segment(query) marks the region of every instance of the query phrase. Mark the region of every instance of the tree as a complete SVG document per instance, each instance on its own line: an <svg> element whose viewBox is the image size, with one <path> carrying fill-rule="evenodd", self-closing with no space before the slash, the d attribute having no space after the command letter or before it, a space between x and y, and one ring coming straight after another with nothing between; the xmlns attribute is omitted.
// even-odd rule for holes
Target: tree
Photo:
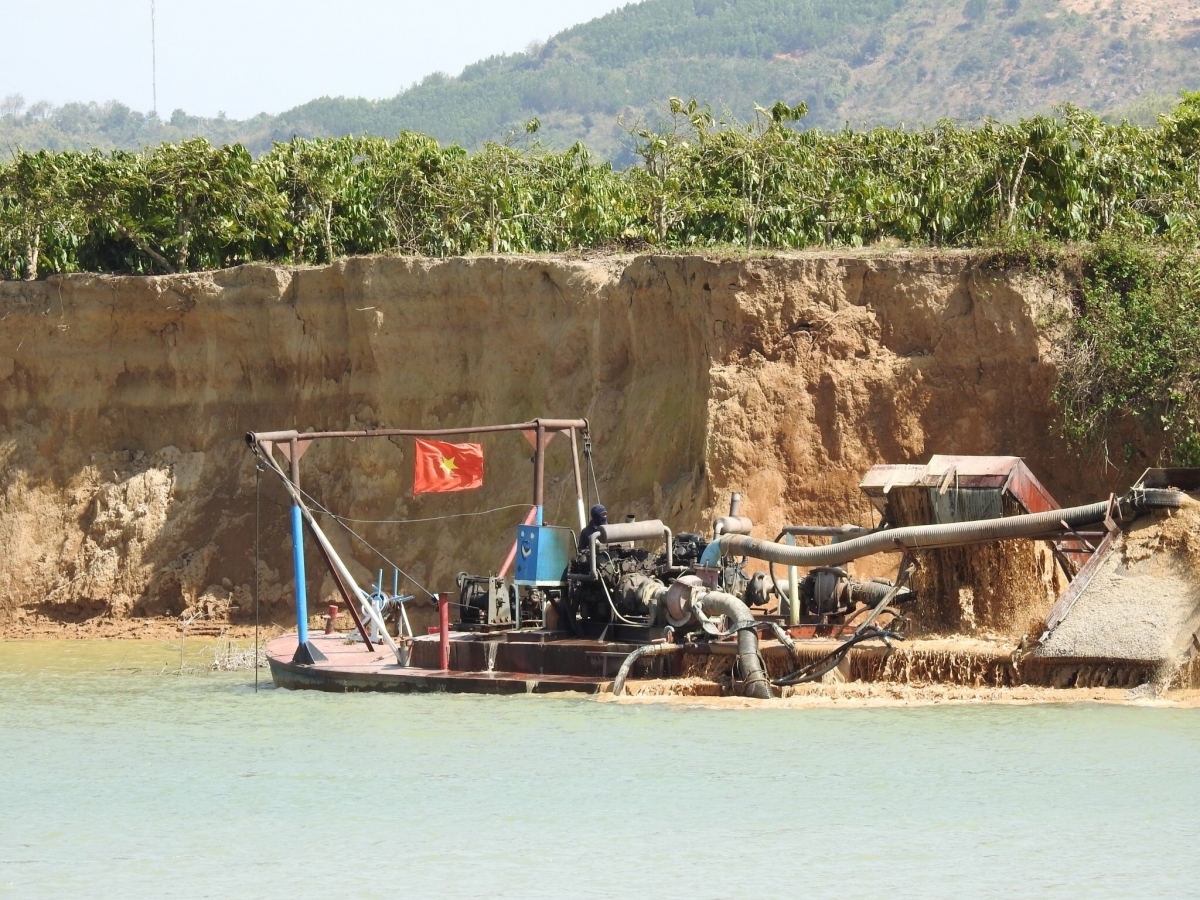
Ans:
<svg viewBox="0 0 1200 900"><path fill-rule="evenodd" d="M14 117L19 116L25 108L25 99L20 93L14 93L5 96L0 102L0 116L10 116Z"/></svg>
<svg viewBox="0 0 1200 900"><path fill-rule="evenodd" d="M239 144L214 148L203 137L176 144L163 144L146 154L141 161L143 196L130 199L141 207L137 212L144 216L150 232L159 235L160 244L173 250L178 270L187 272L198 256L194 243L199 236L210 263L222 264L226 248L240 239L253 239L251 221L265 212L269 218L273 191L264 191L248 151Z"/></svg>
<svg viewBox="0 0 1200 900"><path fill-rule="evenodd" d="M144 217L139 214L145 199L150 193L150 185L144 166L144 156L117 150L109 155L94 151L80 158L69 184L70 195L93 229L102 232L110 230L131 243L151 261L151 266L166 274L172 274L177 270L160 250L153 246L154 237L146 231Z"/></svg>
<svg viewBox="0 0 1200 900"><path fill-rule="evenodd" d="M642 161L642 168L635 172L643 204L647 209L652 240L665 244L673 228L679 225L692 213L699 198L695 190L699 187L694 170L696 145L688 141L681 130L686 125L698 142L707 135L716 122L709 109L691 98L686 104L676 96L669 99L669 119L657 129L637 125L628 130L636 140L635 151Z"/></svg>
<svg viewBox="0 0 1200 900"><path fill-rule="evenodd" d="M263 160L263 166L280 195L285 199L292 238L293 257L298 262L307 262L316 241L324 251L324 259L329 262L336 257L341 242L335 240L335 226L346 224L347 215L353 208L361 219L365 213L360 194L359 168L361 140L350 136L336 139L312 141L294 138L289 142L276 144L274 150Z"/></svg>
<svg viewBox="0 0 1200 900"><path fill-rule="evenodd" d="M963 16L969 21L977 23L981 22L986 18L988 7L988 0L967 0L963 9Z"/></svg>
<svg viewBox="0 0 1200 900"><path fill-rule="evenodd" d="M52 228L67 229L74 224L74 210L65 190L66 173L71 171L76 154L54 154L43 150L36 153L17 151L11 164L0 169L0 207L9 232L14 235L19 248L24 281L37 280L44 242Z"/></svg>

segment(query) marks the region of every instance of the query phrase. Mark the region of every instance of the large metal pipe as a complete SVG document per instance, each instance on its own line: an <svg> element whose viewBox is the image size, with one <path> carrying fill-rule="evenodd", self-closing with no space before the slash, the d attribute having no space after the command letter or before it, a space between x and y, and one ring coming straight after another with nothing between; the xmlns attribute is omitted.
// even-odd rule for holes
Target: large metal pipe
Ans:
<svg viewBox="0 0 1200 900"><path fill-rule="evenodd" d="M306 583L306 570L304 556L302 517L297 494L291 509L291 517L293 548L298 646L302 649L308 642L308 621ZM300 484L299 467L300 455L298 441L293 438L290 443L290 483L298 492Z"/></svg>
<svg viewBox="0 0 1200 900"><path fill-rule="evenodd" d="M246 440L249 446L264 442L281 443L296 440L314 440L335 438L386 437L406 436L419 437L447 437L511 431L535 431L540 425L546 432L558 432L576 428L587 430L588 424L586 419L572 420L538 419L527 423L443 429L380 429L345 431L309 432L303 433L293 430L271 432L247 433Z"/></svg>
<svg viewBox="0 0 1200 900"><path fill-rule="evenodd" d="M306 581L306 571L304 558L302 516L300 507L294 504L291 508L291 520L295 585L295 602L298 643L301 647L308 642L308 623Z"/></svg>
<svg viewBox="0 0 1200 900"><path fill-rule="evenodd" d="M601 543L609 544L653 540L664 537L669 531L661 519L639 521L608 524L599 527L599 539Z"/></svg>
<svg viewBox="0 0 1200 900"><path fill-rule="evenodd" d="M753 528L753 521L747 517L730 515L718 518L713 522L714 533L717 537L723 534L742 534L747 535L751 533Z"/></svg>
<svg viewBox="0 0 1200 900"><path fill-rule="evenodd" d="M910 550L929 550L1068 532L1071 529L1102 522L1111 515L1115 519L1125 519L1153 509L1178 508L1194 501L1182 492L1163 490L1134 490L1118 501L1105 501L1084 506L1002 518L950 524L911 526L883 530L831 545L812 547L794 547L741 535L725 535L718 539L720 554L724 556L742 555L791 566L811 567L840 565L872 554Z"/></svg>
<svg viewBox="0 0 1200 900"><path fill-rule="evenodd" d="M437 598L439 613L439 662L441 671L448 671L450 666L449 621L449 611L450 593L438 593Z"/></svg>
<svg viewBox="0 0 1200 900"><path fill-rule="evenodd" d="M909 602L914 594L910 587L897 587L891 583L876 581L864 582L849 580L849 595L852 603L874 606L891 594L889 602L902 603Z"/></svg>
<svg viewBox="0 0 1200 900"><path fill-rule="evenodd" d="M593 581L599 578L598 570L597 547L599 543L612 544L656 539L661 537L665 540L667 561L667 567L673 566L673 539L671 530L660 520L650 520L610 524L599 527L598 531L591 533L589 540L590 574Z"/></svg>
<svg viewBox="0 0 1200 900"><path fill-rule="evenodd" d="M582 479L578 452L577 431L574 427L569 430L573 472L576 491L577 509L579 528L581 532L586 528L588 519L585 509L584 492L584 485Z"/></svg>
<svg viewBox="0 0 1200 900"><path fill-rule="evenodd" d="M537 510L535 524L540 527L544 524L544 487L546 436L546 429L542 421L538 419L535 432L535 460L534 483L534 505Z"/></svg>

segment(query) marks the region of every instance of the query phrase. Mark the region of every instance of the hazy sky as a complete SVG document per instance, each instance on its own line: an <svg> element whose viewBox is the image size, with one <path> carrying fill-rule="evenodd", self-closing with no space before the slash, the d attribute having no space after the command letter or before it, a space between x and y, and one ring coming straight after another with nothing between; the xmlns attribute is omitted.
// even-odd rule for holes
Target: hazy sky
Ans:
<svg viewBox="0 0 1200 900"><path fill-rule="evenodd" d="M611 0L250 0L156 0L158 112L165 118L177 107L198 115L215 115L219 110L239 119L261 111L275 113L322 95L390 97L434 70L456 74L464 65L489 55L522 50L530 43L624 5ZM29 104L44 99L55 103L117 99L136 109L149 111L152 105L150 0L0 0L5 47L0 56L0 96L20 92Z"/></svg>

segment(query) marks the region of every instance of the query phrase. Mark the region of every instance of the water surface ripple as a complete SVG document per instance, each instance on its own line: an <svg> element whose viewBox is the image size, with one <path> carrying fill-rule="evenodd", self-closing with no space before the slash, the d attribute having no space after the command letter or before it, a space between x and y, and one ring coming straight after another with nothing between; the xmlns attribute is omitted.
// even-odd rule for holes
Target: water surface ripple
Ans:
<svg viewBox="0 0 1200 900"><path fill-rule="evenodd" d="M1200 892L1200 710L1070 706L751 710L707 709L530 697L343 695L253 689L253 674L164 675L162 648L0 644L0 897L226 898L567 897L741 898L1184 897Z"/></svg>

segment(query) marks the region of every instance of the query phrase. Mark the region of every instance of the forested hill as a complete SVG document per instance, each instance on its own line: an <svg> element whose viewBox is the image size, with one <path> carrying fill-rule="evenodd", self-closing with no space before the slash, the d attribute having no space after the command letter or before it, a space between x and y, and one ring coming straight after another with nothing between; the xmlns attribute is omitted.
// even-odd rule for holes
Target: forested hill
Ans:
<svg viewBox="0 0 1200 900"><path fill-rule="evenodd" d="M644 0L563 32L522 54L495 57L473 64L456 77L436 73L387 101L323 97L273 117L264 115L242 122L197 119L178 111L163 122L116 105L49 107L0 115L0 143L25 147L134 146L202 134L218 141L239 140L255 151L266 150L273 139L349 134L393 135L407 129L471 147L507 135L535 115L542 122L541 139L555 147L581 139L594 151L619 160L627 143L625 127L655 113L669 96L699 97L744 119L757 103L805 101L811 109L806 124L827 127L926 122L946 117L968 120L983 116L1013 119L1068 102L1113 116L1129 115L1142 122L1172 105L1180 90L1200 88L1200 0Z"/></svg>

